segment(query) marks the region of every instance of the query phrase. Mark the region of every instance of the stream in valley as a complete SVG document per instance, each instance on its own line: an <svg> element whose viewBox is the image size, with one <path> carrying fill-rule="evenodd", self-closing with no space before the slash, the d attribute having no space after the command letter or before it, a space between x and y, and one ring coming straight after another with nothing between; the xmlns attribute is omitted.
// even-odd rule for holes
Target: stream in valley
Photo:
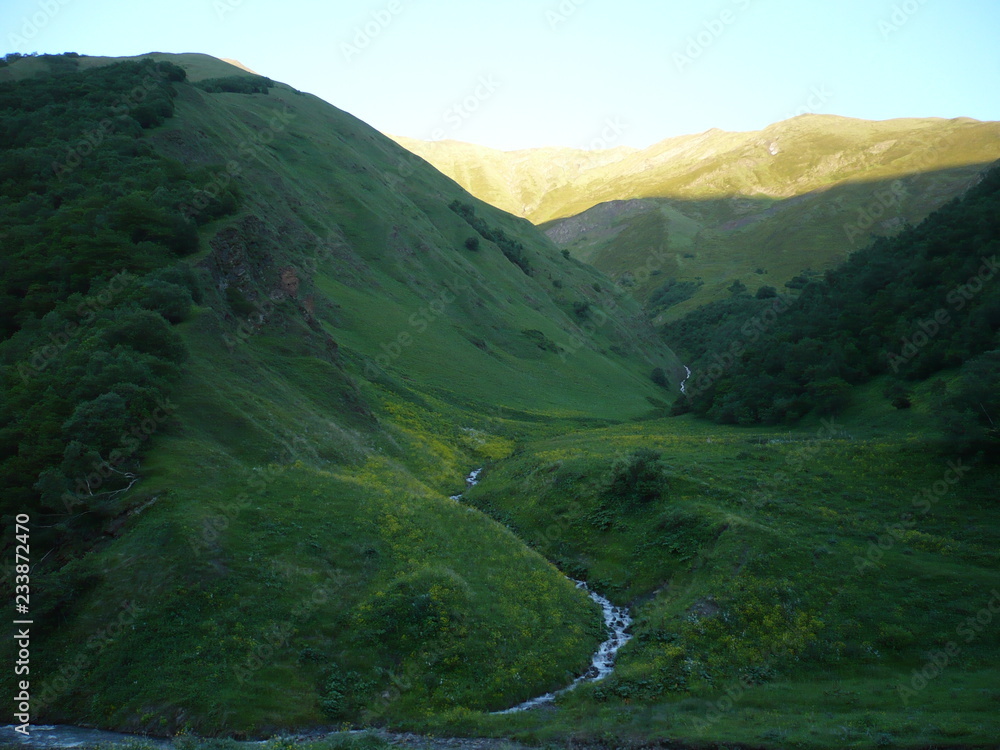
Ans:
<svg viewBox="0 0 1000 750"><path fill-rule="evenodd" d="M565 688L530 699L510 708L493 713L506 714L529 710L553 702L556 697L569 691L586 682L596 682L608 676L613 670L617 653L632 637L628 632L632 620L627 608L614 606L607 598L589 588L585 582L566 577L578 587L587 592L591 599L601 607L603 617L609 636L598 648L592 658L590 668ZM465 480L468 487L477 486L483 467L472 471ZM451 496L452 500L459 501L463 500L463 494Z"/></svg>
<svg viewBox="0 0 1000 750"><path fill-rule="evenodd" d="M579 588L587 592L591 599L601 607L608 637L593 655L589 669L564 688L535 697L505 710L493 712L497 714L509 714L533 709L553 702L555 698L587 682L596 682L612 674L617 653L632 637L628 632L632 619L627 608L615 606L605 597L589 588L585 582L569 579ZM11 725L0 727L0 746L22 746L28 748L73 748L103 744L119 745L140 741L164 748L172 747L172 740L62 725L31 725L28 737L20 733ZM471 472L465 479L468 488L477 485L483 469L479 468ZM450 497L456 501L462 500L463 495L459 494Z"/></svg>

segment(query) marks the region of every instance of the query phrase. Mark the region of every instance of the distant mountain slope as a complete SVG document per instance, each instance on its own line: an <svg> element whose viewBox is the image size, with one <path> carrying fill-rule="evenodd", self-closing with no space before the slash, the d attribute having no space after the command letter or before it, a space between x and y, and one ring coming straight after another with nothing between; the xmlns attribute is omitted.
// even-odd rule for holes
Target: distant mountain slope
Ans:
<svg viewBox="0 0 1000 750"><path fill-rule="evenodd" d="M515 211L540 224L557 243L614 278L635 284L634 294L647 300L667 282L703 283L689 302L665 313L670 319L701 303L724 296L724 290L737 278L754 289L766 283L778 287L805 269L825 270L866 244L872 235L890 234L917 222L970 185L985 165L1000 157L1000 124L967 119L905 119L874 122L832 116L804 115L752 133L714 131L667 140L643 150L621 149L599 152L546 149L506 153L460 144L398 141L445 171L482 198Z"/></svg>

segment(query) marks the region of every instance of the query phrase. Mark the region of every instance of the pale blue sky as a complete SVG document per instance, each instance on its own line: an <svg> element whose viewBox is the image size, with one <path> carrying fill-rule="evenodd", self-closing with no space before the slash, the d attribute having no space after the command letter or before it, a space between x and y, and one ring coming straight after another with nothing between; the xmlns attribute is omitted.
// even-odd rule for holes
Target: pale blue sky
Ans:
<svg viewBox="0 0 1000 750"><path fill-rule="evenodd" d="M585 0L366 0L355 2L323 0L0 0L0 32L4 51L128 55L152 51L197 52L238 59L259 72L326 99L386 132L421 138L448 137L506 149L550 145L585 147L650 144L663 138L710 129L752 130L806 110L874 119L908 116L970 117L1000 121L1000 2L993 0Z"/></svg>

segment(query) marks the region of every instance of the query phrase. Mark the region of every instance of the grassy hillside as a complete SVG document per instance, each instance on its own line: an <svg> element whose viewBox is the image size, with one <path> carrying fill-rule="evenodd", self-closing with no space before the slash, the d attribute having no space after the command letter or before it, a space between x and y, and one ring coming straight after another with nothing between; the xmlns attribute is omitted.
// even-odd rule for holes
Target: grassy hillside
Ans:
<svg viewBox="0 0 1000 750"><path fill-rule="evenodd" d="M997 467L986 454L959 454L937 420L938 384L915 380L901 410L881 395L892 385L880 376L853 389L851 403L837 419L747 430L666 416L677 383L654 384L654 367L674 377L679 365L633 297L646 281L617 282L561 249L528 222L489 206L364 124L318 99L206 57L157 55L120 68L111 59L27 58L0 67L3 241L0 436L4 520L31 515L32 719L152 733L265 737L285 729L371 726L559 744L624 747L683 742L695 747L990 747L997 735L998 576ZM634 631L611 677L561 696L549 708L514 714L491 713L566 684L583 671L603 635L598 608L563 575L575 576L633 611ZM645 200L595 208L605 222L633 210L621 236L657 247L701 231L688 213ZM149 78L149 102L115 98L128 77ZM693 288L677 282L657 299L683 299ZM96 127L108 134L88 150L81 145ZM481 483L467 487L463 477L481 466ZM80 158L68 176L50 166ZM15 695L10 669L0 687ZM651 279L668 270L642 264ZM15 661L10 638L1 657Z"/></svg>
<svg viewBox="0 0 1000 750"><path fill-rule="evenodd" d="M507 153L450 142L428 143L397 139L483 199L530 219L575 257L596 266L617 281L632 285L633 294L648 302L665 284L688 283L697 285L690 302L654 310L668 321L701 303L724 296L725 288L738 278L754 291L763 284L779 287L804 270L826 271L866 244L873 235L891 234L919 221L973 183L984 166L1000 157L1000 124L970 120L908 119L874 122L831 116L804 115L752 133L711 132L669 139L644 150L622 148L596 152L549 149Z"/></svg>
<svg viewBox="0 0 1000 750"><path fill-rule="evenodd" d="M18 421L3 433L5 467L17 466L19 439L43 418L54 462L84 425L99 425L113 447L120 427L94 410L126 401L122 433L151 424L122 465L102 450L92 468L137 480L112 491L66 458L35 486L36 477L6 472L21 494L5 497L4 514L29 513L35 526L33 708L40 719L148 731L254 732L348 720L378 723L459 709L501 708L566 683L584 668L602 635L598 609L549 563L496 523L449 499L470 469L511 453L521 436L589 421L610 422L663 409L663 389L650 381L650 369L674 362L633 301L599 272L565 257L529 224L491 208L354 118L311 96L251 76L205 56L152 56L192 70L188 80L139 64L134 75L152 75L167 94L160 119L129 126L130 147L163 161L182 186L199 175L198 189L169 195L187 243L172 260L152 261L148 219L121 208L121 233L104 235L73 267L70 289L54 283L61 244L31 251L27 232L7 238L38 268L5 267L3 289L19 310L15 330L0 347L5 385L2 413ZM121 316L161 329L179 355L157 418L141 411L131 374L109 370L109 358L142 360L142 334L117 335ZM166 199L154 190L133 195L128 169L78 167L71 171L76 227L99 225L108 210ZM144 296L104 294L122 267L134 276L174 260L187 269L194 296L174 319ZM72 85L116 61L58 57L22 59L1 69L12 93L40 73ZM9 195L58 223L64 183L43 184L43 205L21 191ZM73 390L74 373L86 374L103 393L91 402ZM125 118L139 105L109 98L88 104ZM94 166L126 142L110 138L80 160ZM67 130L44 149L77 148L82 136ZM69 331L66 345L42 355L50 331ZM233 196L236 205L208 216L211 196ZM15 158L47 161L28 140ZM58 492L88 486L64 504ZM62 242L79 241L70 223ZM30 411L33 398L53 414ZM520 267L504 253L518 247Z"/></svg>
<svg viewBox="0 0 1000 750"><path fill-rule="evenodd" d="M622 650L614 676L562 698L553 714L516 717L514 724L484 717L466 719L467 731L553 739L570 734L577 741L678 741L766 748L991 747L999 731L994 656L1000 646L995 620L1000 606L995 463L970 461L936 449L931 394L923 388L916 393L914 410L902 415L877 397L879 384L859 394L857 407L840 419L805 425L794 431L731 431L682 418L577 432L528 444L469 493L471 502L505 523L565 569L602 587L614 601L632 604L635 638ZM622 502L613 480L626 458L640 451L652 451L656 493Z"/></svg>

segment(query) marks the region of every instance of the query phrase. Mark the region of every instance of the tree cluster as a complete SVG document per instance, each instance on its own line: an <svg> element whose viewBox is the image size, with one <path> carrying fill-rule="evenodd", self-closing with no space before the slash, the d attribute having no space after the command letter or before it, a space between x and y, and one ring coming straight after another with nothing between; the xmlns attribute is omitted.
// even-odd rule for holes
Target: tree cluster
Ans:
<svg viewBox="0 0 1000 750"><path fill-rule="evenodd" d="M963 368L957 393L942 395L940 406L964 415L962 430L970 435L998 420L995 402L984 394L981 409L967 394L996 379L982 363L991 361L1000 345L1000 269L996 264L1000 249L1000 168L994 166L963 196L950 202L921 223L891 238L880 238L820 279L809 281L802 275L786 286L801 289L797 297L740 294L703 306L664 328L665 340L688 360L696 373L675 410L690 411L721 423L751 424L793 422L809 412L835 413L850 403L851 387L887 373L903 381L924 380L946 369ZM893 392L897 407L904 408L908 402Z"/></svg>

